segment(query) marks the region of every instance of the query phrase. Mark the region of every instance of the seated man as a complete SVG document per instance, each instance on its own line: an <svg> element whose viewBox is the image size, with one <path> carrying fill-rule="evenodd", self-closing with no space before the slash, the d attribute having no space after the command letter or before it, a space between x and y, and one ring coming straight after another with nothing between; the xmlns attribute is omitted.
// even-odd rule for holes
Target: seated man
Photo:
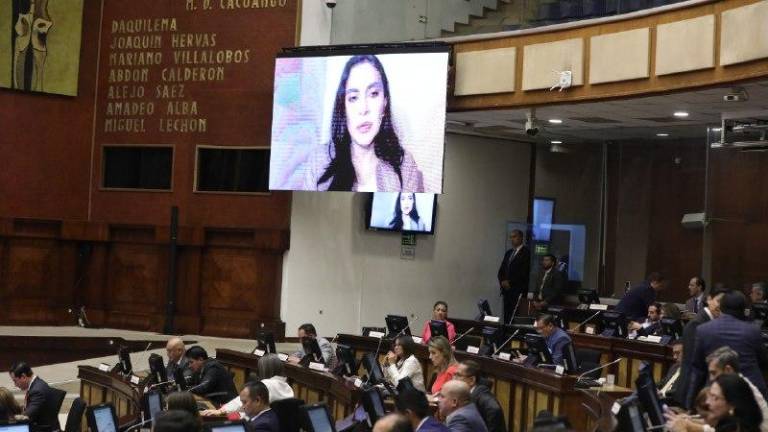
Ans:
<svg viewBox="0 0 768 432"><path fill-rule="evenodd" d="M559 304L562 300L562 295L566 281L564 275L556 268L557 260L554 255L548 254L542 257L541 262L541 268L537 283L533 293L533 306L535 310L540 311L544 310L548 305L555 304Z"/></svg>
<svg viewBox="0 0 768 432"><path fill-rule="evenodd" d="M567 332L556 326L555 321L553 316L548 314L543 314L537 318L535 325L537 330L544 338L553 360L554 364L563 364L563 350L567 343L571 342L571 339Z"/></svg>
<svg viewBox="0 0 768 432"><path fill-rule="evenodd" d="M463 381L470 387L471 401L475 404L483 419L489 432L502 432L506 430L503 411L498 401L488 387L481 378L481 369L479 364L472 360L465 360L460 363L454 378Z"/></svg>
<svg viewBox="0 0 768 432"><path fill-rule="evenodd" d="M243 411L247 419L247 428L249 432L280 432L280 426L277 414L271 410L269 400L269 394L266 385L258 381L248 385L241 391L240 395Z"/></svg>
<svg viewBox="0 0 768 432"><path fill-rule="evenodd" d="M408 419L412 426L414 432L449 432L449 429L434 418L430 416L430 408L425 394L415 389L409 388L399 393L396 399L396 406L398 411Z"/></svg>
<svg viewBox="0 0 768 432"><path fill-rule="evenodd" d="M680 381L680 370L683 354L683 341L679 339L672 342L672 348L674 363L669 369L664 377L658 384L660 398L675 402L673 399L677 390L677 386ZM682 403L678 402L675 404L678 405Z"/></svg>
<svg viewBox="0 0 768 432"><path fill-rule="evenodd" d="M32 431L56 431L60 429L58 418L58 413L59 407L53 389L44 381L34 374L30 366L24 362L17 362L11 366L9 373L11 379L17 388L26 392L25 398L26 402L23 413L30 421Z"/></svg>
<svg viewBox="0 0 768 432"><path fill-rule="evenodd" d="M322 354L323 360L327 369L333 369L336 363L335 353L332 345L327 339L318 336L315 328L313 324L308 323L300 325L297 335L302 344L307 340L316 339ZM299 363L303 357L309 353L305 352L302 346L302 350L295 352L289 357L288 361L292 363Z"/></svg>
<svg viewBox="0 0 768 432"><path fill-rule="evenodd" d="M193 387L189 389L190 392L209 399L219 405L223 404L235 397L237 393L232 376L228 370L216 360L209 358L206 351L201 346L194 346L187 350L186 355L189 360L190 367L195 374L193 381Z"/></svg>
<svg viewBox="0 0 768 432"><path fill-rule="evenodd" d="M661 318L660 314L662 308L660 303L655 302L648 306L648 311L646 319L642 322L633 321L629 324L630 336L631 337L654 335L661 330L660 320Z"/></svg>
<svg viewBox="0 0 768 432"><path fill-rule="evenodd" d="M393 413L385 416L378 420L374 426L373 432L413 432L413 429L407 418L400 414Z"/></svg>
<svg viewBox="0 0 768 432"><path fill-rule="evenodd" d="M763 418L760 428L761 432L768 432L768 404L762 393L758 389L749 379L740 373L740 369L739 354L734 350L728 347L722 347L717 349L707 356L706 359L708 370L708 381L711 382L724 373L734 373L738 375L747 382L757 403L760 408Z"/></svg>
<svg viewBox="0 0 768 432"><path fill-rule="evenodd" d="M182 370L187 382L191 381L194 372L189 368L189 360L184 356L185 350L185 346L183 340L177 337L173 337L167 342L166 349L168 360L166 367L166 372L168 380L173 380L175 371L178 369Z"/></svg>
<svg viewBox="0 0 768 432"><path fill-rule="evenodd" d="M437 396L439 412L451 432L488 432L487 428L477 408L471 399L469 386L464 382L457 380L451 380L443 385Z"/></svg>

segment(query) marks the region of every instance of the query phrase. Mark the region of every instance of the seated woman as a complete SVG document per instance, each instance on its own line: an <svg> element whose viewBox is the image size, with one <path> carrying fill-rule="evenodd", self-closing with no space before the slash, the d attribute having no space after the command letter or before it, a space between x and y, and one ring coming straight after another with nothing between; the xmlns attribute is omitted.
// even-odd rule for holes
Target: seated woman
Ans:
<svg viewBox="0 0 768 432"><path fill-rule="evenodd" d="M708 415L705 423L693 419L685 414L674 414L670 412L666 413L668 430L675 432L759 432L762 419L762 415L749 384L737 374L722 374L714 380L709 388L707 399Z"/></svg>
<svg viewBox="0 0 768 432"><path fill-rule="evenodd" d="M0 422L5 421L12 420L18 415L22 415L22 410L19 404L17 403L13 394L11 391L4 387L0 387Z"/></svg>
<svg viewBox="0 0 768 432"><path fill-rule="evenodd" d="M191 414L199 421L200 421L197 402L193 394L188 392L173 392L167 396L166 401L167 410L178 410L185 411Z"/></svg>
<svg viewBox="0 0 768 432"><path fill-rule="evenodd" d="M456 336L455 326L447 320L448 306L446 302L442 301L438 301L434 304L433 309L432 320L443 321L445 322L447 328L448 338L451 343L453 342ZM428 343L431 338L430 320L427 320L424 325L422 332L423 343Z"/></svg>
<svg viewBox="0 0 768 432"><path fill-rule="evenodd" d="M423 371L420 362L414 355L415 347L415 343L411 337L406 335L402 335L396 339L393 347L394 351L389 351L382 366L382 369L386 379L396 387L401 379L406 378L410 378L415 388L420 391L425 392Z"/></svg>
<svg viewBox="0 0 768 432"><path fill-rule="evenodd" d="M453 351L448 339L442 336L437 336L430 340L428 347L429 353L429 357L435 369L436 377L431 388L431 394L435 395L439 392L444 384L452 379L458 368L458 364L453 355Z"/></svg>

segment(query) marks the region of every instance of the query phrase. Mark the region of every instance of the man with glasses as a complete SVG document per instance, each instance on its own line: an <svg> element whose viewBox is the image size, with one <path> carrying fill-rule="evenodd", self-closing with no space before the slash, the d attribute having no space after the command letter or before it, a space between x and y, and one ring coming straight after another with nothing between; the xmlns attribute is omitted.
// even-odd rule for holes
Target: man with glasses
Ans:
<svg viewBox="0 0 768 432"><path fill-rule="evenodd" d="M457 371L454 375L454 379L464 381L470 388L471 401L476 405L482 417L489 432L502 432L506 430L503 411L499 403L482 377L480 365L476 362L472 360L465 360L459 364Z"/></svg>
<svg viewBox="0 0 768 432"><path fill-rule="evenodd" d="M546 345L550 352L554 364L563 364L563 351L567 343L571 342L570 336L563 330L556 325L553 315L545 314L539 317L535 322L535 326L538 332L544 337Z"/></svg>

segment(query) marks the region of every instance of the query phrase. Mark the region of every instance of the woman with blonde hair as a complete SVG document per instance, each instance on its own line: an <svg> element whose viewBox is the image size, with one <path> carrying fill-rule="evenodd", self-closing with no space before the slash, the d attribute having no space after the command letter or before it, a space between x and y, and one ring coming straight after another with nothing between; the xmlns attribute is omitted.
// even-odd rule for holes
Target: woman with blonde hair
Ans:
<svg viewBox="0 0 768 432"><path fill-rule="evenodd" d="M22 410L19 404L17 403L13 394L11 391L4 387L0 387L0 421L4 421L13 420L15 416L21 414Z"/></svg>
<svg viewBox="0 0 768 432"><path fill-rule="evenodd" d="M448 339L442 336L436 336L429 341L428 347L430 360L435 368L436 376L435 380L431 388L431 394L437 394L441 389L444 384L452 379L458 368L458 364L453 355L453 351Z"/></svg>

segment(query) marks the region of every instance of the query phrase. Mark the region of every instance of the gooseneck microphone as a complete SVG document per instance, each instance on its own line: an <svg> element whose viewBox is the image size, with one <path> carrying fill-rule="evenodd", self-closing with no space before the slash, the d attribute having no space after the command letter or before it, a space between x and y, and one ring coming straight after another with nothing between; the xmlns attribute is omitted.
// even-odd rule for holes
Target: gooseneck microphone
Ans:
<svg viewBox="0 0 768 432"><path fill-rule="evenodd" d="M593 372L600 370L617 363L624 359L625 358L621 357L609 363L608 363L589 370L585 372L578 376L577 381L581 381L584 376Z"/></svg>
<svg viewBox="0 0 768 432"><path fill-rule="evenodd" d="M570 328L570 330L575 330L579 328L600 314L603 311L598 311L585 320Z"/></svg>

